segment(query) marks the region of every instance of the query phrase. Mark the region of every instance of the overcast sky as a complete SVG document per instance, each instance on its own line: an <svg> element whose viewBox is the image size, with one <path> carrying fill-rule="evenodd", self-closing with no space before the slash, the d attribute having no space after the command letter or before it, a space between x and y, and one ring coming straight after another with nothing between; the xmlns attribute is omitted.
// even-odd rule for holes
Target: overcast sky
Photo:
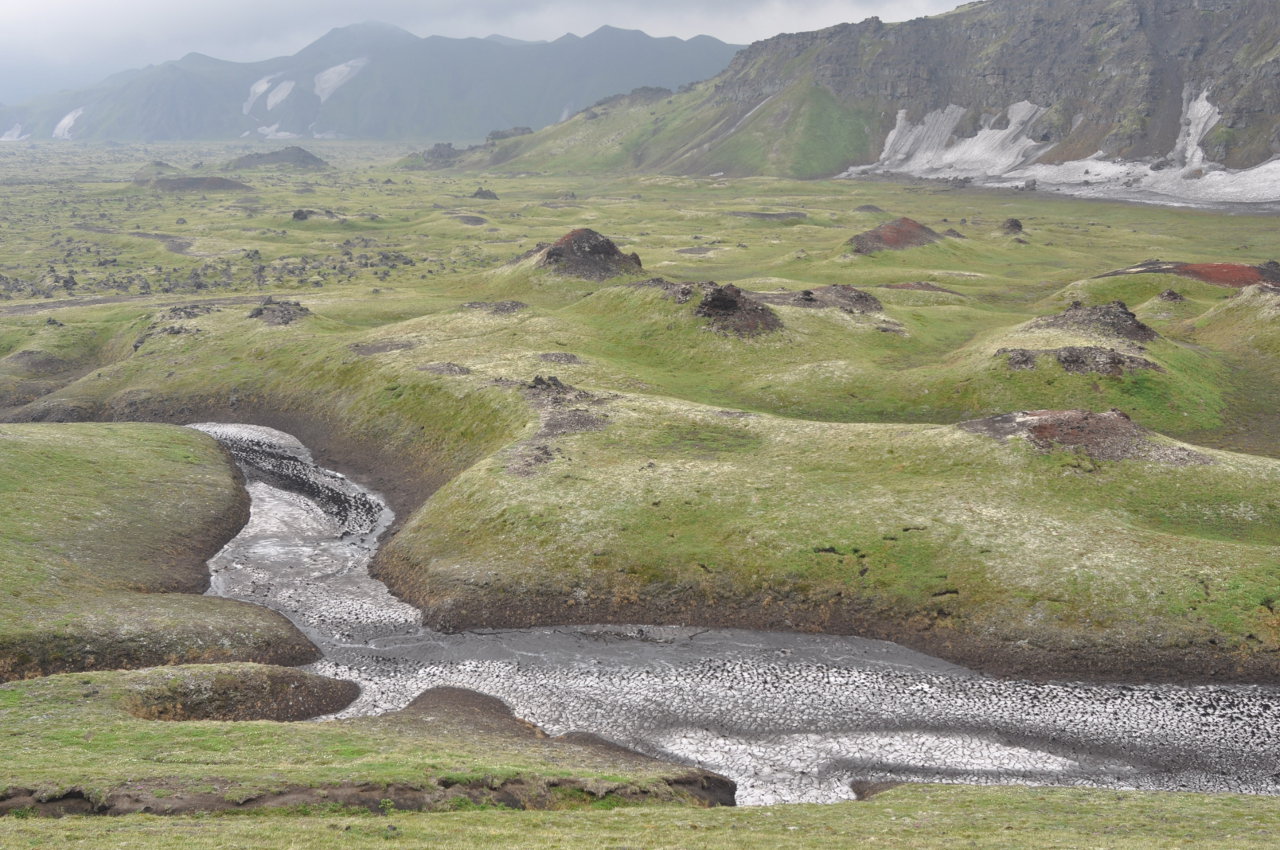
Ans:
<svg viewBox="0 0 1280 850"><path fill-rule="evenodd" d="M585 35L605 24L643 30L651 35L689 37L705 33L731 43L748 43L783 32L806 31L877 15L890 22L953 9L961 0L623 0L215 0L0 0L0 103L16 104L42 93L93 84L110 73L175 59L193 51L239 62L292 54L334 27L371 20L396 24L419 36L440 35L459 37L498 34L533 40L555 38L568 32Z"/></svg>

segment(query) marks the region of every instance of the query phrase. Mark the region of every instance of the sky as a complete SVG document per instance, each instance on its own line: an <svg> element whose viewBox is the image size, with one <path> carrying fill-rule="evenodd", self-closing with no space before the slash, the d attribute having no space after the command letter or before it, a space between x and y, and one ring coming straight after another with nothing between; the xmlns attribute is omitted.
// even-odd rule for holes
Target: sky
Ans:
<svg viewBox="0 0 1280 850"><path fill-rule="evenodd" d="M949 10L962 0L634 0L215 0L0 0L0 103L17 104L43 93L90 85L115 72L171 60L193 51L232 61L252 61L292 54L333 28L373 20L395 24L419 36L483 37L494 33L529 40L554 39L568 32L583 36L604 25L643 30L650 35L688 37L706 33L727 42L745 44L784 32L806 31L877 16L886 21L898 21Z"/></svg>

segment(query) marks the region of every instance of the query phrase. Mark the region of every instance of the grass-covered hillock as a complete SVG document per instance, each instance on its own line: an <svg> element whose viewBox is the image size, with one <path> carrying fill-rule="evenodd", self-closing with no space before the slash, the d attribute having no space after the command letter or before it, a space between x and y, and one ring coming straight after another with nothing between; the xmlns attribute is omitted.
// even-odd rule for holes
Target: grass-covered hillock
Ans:
<svg viewBox="0 0 1280 850"><path fill-rule="evenodd" d="M518 808L604 808L650 802L705 804L731 800L732 783L701 771L665 763L597 742L553 739L513 717L497 700L450 689L430 690L412 707L383 717L320 723L217 719L219 715L266 715L304 691L311 714L340 708L356 694L353 685L293 671L247 663L69 674L0 685L0 727L5 728L7 757L0 771L0 812L12 814L195 812L289 806L350 811L356 808L453 810L486 806ZM167 719L154 708L168 704L182 709L217 707L210 719Z"/></svg>
<svg viewBox="0 0 1280 850"><path fill-rule="evenodd" d="M1139 460L1104 461L1068 448L1043 454L1017 437L1004 442L949 426L831 424L752 416L651 398L623 397L584 409L608 424L597 430L543 439L553 454L531 474L516 464L520 450L503 452L473 467L441 490L384 551L379 572L402 595L425 608L430 621L450 627L561 622L628 621L802 628L895 637L982 666L1034 675L1137 671L1156 678L1207 671L1205 653L1225 656L1207 664L1223 676L1274 669L1280 642L1273 606L1280 579L1280 461L1201 451L1205 463L1177 465Z"/></svg>
<svg viewBox="0 0 1280 850"><path fill-rule="evenodd" d="M158 425L28 425L0 425L0 495L5 506L0 526L0 680L74 670L146 666L160 663L260 659L299 663L314 658L315 648L283 618L256 606L199 595L209 584L205 563L247 520L247 500L232 462L212 440L194 431Z"/></svg>

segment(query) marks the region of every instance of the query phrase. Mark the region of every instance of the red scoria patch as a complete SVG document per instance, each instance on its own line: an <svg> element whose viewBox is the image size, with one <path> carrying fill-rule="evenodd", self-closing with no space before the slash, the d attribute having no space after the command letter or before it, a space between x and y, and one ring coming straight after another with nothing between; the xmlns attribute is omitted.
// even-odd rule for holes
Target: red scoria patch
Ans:
<svg viewBox="0 0 1280 850"><path fill-rule="evenodd" d="M914 247L921 247L941 240L943 237L931 229L911 219L903 217L852 237L849 241L854 247L854 253L868 254L883 250L901 250Z"/></svg>
<svg viewBox="0 0 1280 850"><path fill-rule="evenodd" d="M1196 279L1206 283L1237 287L1242 287L1261 282L1265 279L1260 269L1256 266L1226 263L1199 263L1197 264L1180 264L1176 269L1175 274Z"/></svg>

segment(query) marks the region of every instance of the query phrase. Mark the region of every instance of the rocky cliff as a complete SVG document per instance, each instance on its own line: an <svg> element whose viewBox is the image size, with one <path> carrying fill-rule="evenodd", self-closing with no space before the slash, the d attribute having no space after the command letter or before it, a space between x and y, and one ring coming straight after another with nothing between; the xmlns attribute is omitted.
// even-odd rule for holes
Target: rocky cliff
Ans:
<svg viewBox="0 0 1280 850"><path fill-rule="evenodd" d="M716 80L624 142L634 165L693 173L768 173L811 178L867 168L929 176L1071 183L1111 182L1156 192L1254 200L1280 186L1280 166L1265 167L1280 151L1280 9L1275 0L985 0L937 16L889 25L875 18L814 32L781 35L745 48ZM1232 172L1260 166L1267 172L1241 180Z"/></svg>

